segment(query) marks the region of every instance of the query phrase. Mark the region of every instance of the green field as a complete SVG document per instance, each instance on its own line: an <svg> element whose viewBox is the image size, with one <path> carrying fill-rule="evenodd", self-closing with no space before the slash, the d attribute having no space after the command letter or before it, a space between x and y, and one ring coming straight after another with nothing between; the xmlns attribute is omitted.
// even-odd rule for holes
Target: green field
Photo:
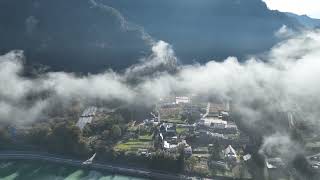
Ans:
<svg viewBox="0 0 320 180"><path fill-rule="evenodd" d="M190 130L187 128L181 127L177 127L176 130L177 134L181 134L185 132L188 132Z"/></svg>
<svg viewBox="0 0 320 180"><path fill-rule="evenodd" d="M117 151L121 151L126 152L132 151L135 152L140 149L147 149L151 147L152 145L152 135L143 135L145 136L141 136L137 139L131 139L125 142L120 142L113 148Z"/></svg>

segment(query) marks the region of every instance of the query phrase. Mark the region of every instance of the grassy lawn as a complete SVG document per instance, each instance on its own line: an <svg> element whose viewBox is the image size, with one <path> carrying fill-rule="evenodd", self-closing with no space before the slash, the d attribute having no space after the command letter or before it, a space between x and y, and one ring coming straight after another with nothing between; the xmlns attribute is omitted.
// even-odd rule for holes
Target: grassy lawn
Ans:
<svg viewBox="0 0 320 180"><path fill-rule="evenodd" d="M189 129L187 128L177 127L176 132L177 130L177 134L181 134L185 132L188 132Z"/></svg>
<svg viewBox="0 0 320 180"><path fill-rule="evenodd" d="M139 136L139 140L142 141L152 141L152 133L151 135L147 135Z"/></svg>
<svg viewBox="0 0 320 180"><path fill-rule="evenodd" d="M138 126L130 126L128 129L129 132L135 132L138 128Z"/></svg>
<svg viewBox="0 0 320 180"><path fill-rule="evenodd" d="M125 142L120 142L113 148L117 151L133 151L135 152L140 149L147 149L151 147L152 143L152 135L143 135L145 136L141 136L137 139L130 139L129 141Z"/></svg>

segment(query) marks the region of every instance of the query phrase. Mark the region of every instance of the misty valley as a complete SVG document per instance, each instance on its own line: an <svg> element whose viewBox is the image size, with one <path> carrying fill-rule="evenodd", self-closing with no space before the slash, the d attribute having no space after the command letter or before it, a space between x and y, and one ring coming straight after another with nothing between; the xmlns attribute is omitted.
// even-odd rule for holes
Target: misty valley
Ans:
<svg viewBox="0 0 320 180"><path fill-rule="evenodd" d="M129 179L153 179L168 180L172 179L265 180L318 180L320 176L320 95L319 79L320 75L320 20L303 15L271 9L270 0L135 0L53 0L1 0L0 5L0 179L13 180L72 179L76 180Z"/></svg>

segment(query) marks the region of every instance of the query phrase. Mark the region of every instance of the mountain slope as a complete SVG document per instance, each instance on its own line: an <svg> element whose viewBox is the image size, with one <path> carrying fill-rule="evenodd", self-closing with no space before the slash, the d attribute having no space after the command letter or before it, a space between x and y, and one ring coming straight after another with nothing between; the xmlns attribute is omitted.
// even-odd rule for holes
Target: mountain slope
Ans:
<svg viewBox="0 0 320 180"><path fill-rule="evenodd" d="M242 57L246 55L261 52L266 50L273 46L278 39L274 36L275 32L284 25L291 28L295 29L299 26L296 21L287 17L284 13L269 10L264 2L260 0L160 0L162 1L154 0L100 0L104 3L116 8L126 17L130 20L144 27L153 36L173 44L178 55L182 58L184 62L190 62L194 60L205 62L209 59L222 58L229 56L235 56Z"/></svg>
<svg viewBox="0 0 320 180"><path fill-rule="evenodd" d="M21 49L25 51L29 63L40 63L50 66L54 70L61 70L83 72L96 72L107 68L122 69L137 62L139 58L149 53L150 49L148 32L155 39L167 41L173 45L177 55L182 63L190 63L196 61L205 62L212 59L222 59L228 56L236 56L240 57L265 51L274 45L279 40L273 35L283 25L295 29L300 25L296 21L282 13L275 11L270 11L262 0L133 0L23 0L1 0L0 5L0 53L5 53L13 49Z"/></svg>
<svg viewBox="0 0 320 180"><path fill-rule="evenodd" d="M136 30L128 30L124 28L122 20L115 11L96 6L87 0L26 0L22 1L18 0L2 0L0 3L0 52L4 53L13 49L21 49L25 50L28 62L45 64L50 66L55 70L77 71L84 72L92 72L112 67L118 69L126 67L129 64L136 63L138 58L142 56L141 52L148 50L146 42L141 38L141 34Z"/></svg>
<svg viewBox="0 0 320 180"><path fill-rule="evenodd" d="M292 13L287 12L286 14L290 17L295 18L299 23L308 28L312 28L310 29L316 28L320 28L320 19L318 19L310 18L309 16L305 15L299 15Z"/></svg>

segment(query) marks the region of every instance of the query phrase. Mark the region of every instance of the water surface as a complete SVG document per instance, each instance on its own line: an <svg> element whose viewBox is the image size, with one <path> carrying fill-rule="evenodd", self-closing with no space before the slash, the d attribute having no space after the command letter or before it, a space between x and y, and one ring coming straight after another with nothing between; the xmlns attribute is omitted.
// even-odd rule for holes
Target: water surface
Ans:
<svg viewBox="0 0 320 180"><path fill-rule="evenodd" d="M0 161L0 179L3 180L146 180L141 178L119 175L115 174L111 174L107 172L98 171L85 169L80 169L76 167L67 166L56 164L49 163L45 162L25 161Z"/></svg>

